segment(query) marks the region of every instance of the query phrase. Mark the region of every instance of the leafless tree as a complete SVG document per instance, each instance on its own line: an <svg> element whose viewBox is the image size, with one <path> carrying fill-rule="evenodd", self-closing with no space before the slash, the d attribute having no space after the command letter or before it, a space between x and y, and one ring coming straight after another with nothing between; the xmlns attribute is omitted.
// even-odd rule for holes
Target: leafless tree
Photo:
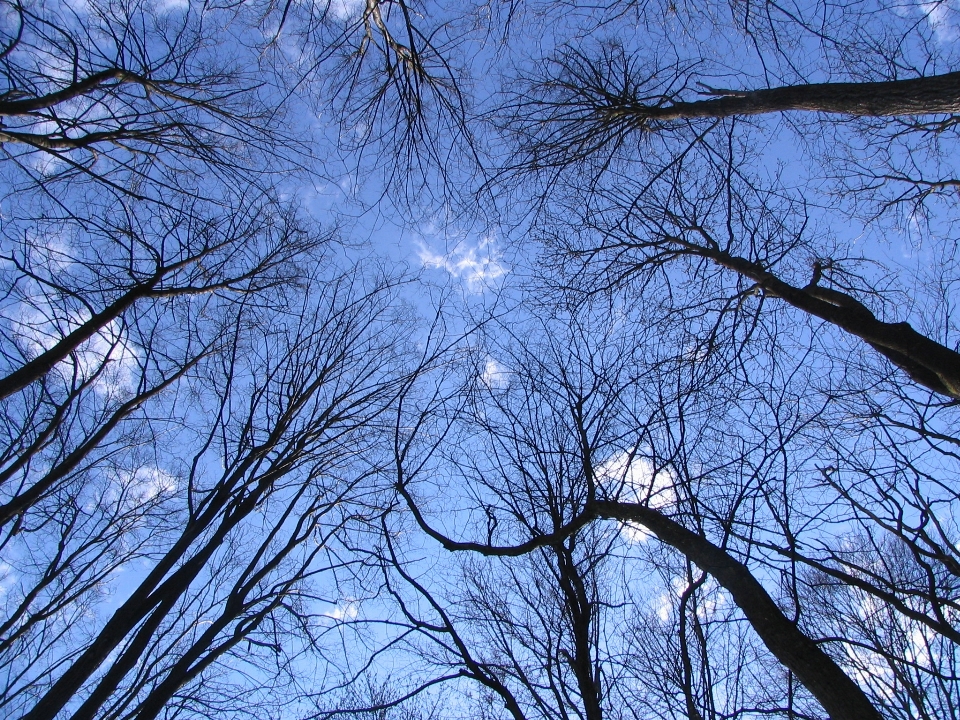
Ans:
<svg viewBox="0 0 960 720"><path fill-rule="evenodd" d="M6 3L0 37L2 175L0 545L4 554L0 662L6 677L2 711L24 719L283 716L438 716L464 707L482 718L802 718L955 717L957 628L956 415L960 384L956 310L955 141L960 55L944 40L946 2L906 10L887 4L605 3L443 5L405 1L204 4L179 7L97 0L82 4ZM362 200L435 210L430 223L507 219L523 230L517 272L530 284L505 288L495 314L417 331L388 274L350 254L286 200L299 194L295 169L336 181L347 166L351 194L371 169L381 174ZM912 268L889 258L879 243L907 225L923 235L925 259Z"/></svg>
<svg viewBox="0 0 960 720"><path fill-rule="evenodd" d="M88 463L42 501L25 510L8 544L16 589L7 595L19 615L11 619L6 664L11 681L3 699L9 712L29 717L155 717L170 705L188 708L219 702L222 711L244 712L243 694L262 693L260 704L292 702L282 692L283 682L296 682L298 655L310 653L331 599L323 581L351 562L336 555L337 536L351 521L350 497L366 491L377 466L378 415L390 406L402 374L402 345L394 334L404 326L390 311L390 281L355 273L325 278L325 288L309 297L288 297L282 308L251 302L238 303L230 342L197 366L193 377L154 411L150 464L130 467L138 456ZM93 601L115 571L132 573L132 585L110 610ZM224 673L258 679L250 685L219 685L214 679ZM86 612L96 619L85 629L64 622L70 612ZM53 533L63 539L33 546L33 538ZM161 430L161 422L181 429Z"/></svg>
<svg viewBox="0 0 960 720"><path fill-rule="evenodd" d="M53 220L24 228L24 239L12 237L5 281L6 373L1 385L7 400L7 432L2 479L5 488L1 523L5 524L86 466L92 454L102 453L142 406L188 373L207 356L229 347L231 317L246 303L283 283L304 282L293 263L311 257L321 262L324 247L330 245L330 234L309 234L298 227L298 219L266 202L255 202L228 215L204 214L193 200L180 212L134 212L123 205L91 227Z"/></svg>
<svg viewBox="0 0 960 720"><path fill-rule="evenodd" d="M596 687L604 699L593 715L621 712L613 697L687 717L749 716L757 712L816 718L814 699L833 717L873 717L947 713L954 693L951 558L944 547L951 530L937 522L956 495L941 493L936 474L915 478L910 499L881 496L909 486L882 473L876 455L857 467L816 469L827 455L831 401L800 407L769 395L814 388L816 375L805 373L803 357L779 360L779 370L759 368L723 398L714 386L702 387L699 363L671 364L658 357L652 330L644 350L629 347L636 340L626 312L619 322L546 324L538 331L514 329L523 349L490 343L485 348L503 364L497 385L482 380L482 364L465 387L474 399L445 434L430 430L427 455L403 454L399 487L412 521L447 550L474 553L491 560L469 561L460 594L390 557L409 586L431 603L416 628L440 647L421 652L449 673L451 664L490 689L515 717L550 716L562 707L587 718L591 712L585 687ZM612 608L631 608L619 627L637 627L636 636L591 635L588 653L574 654L577 623L562 571L566 552L602 537L594 562L621 567L603 578L577 575L591 589L587 606L601 616ZM651 617L648 589L666 575L659 622ZM630 681L631 675L665 674L657 683ZM444 513L433 515L431 497L443 498ZM875 681L865 677L878 663L887 669ZM740 356L741 366L764 362L766 358ZM597 519L618 520L620 533L601 523ZM772 653L783 670L760 658Z"/></svg>
<svg viewBox="0 0 960 720"><path fill-rule="evenodd" d="M7 2L3 4L4 28L1 61L4 179L15 192L36 186L62 197L64 179L76 186L93 179L102 191L162 202L164 195L189 190L200 194L211 173L230 179L264 169L265 159L294 148L294 138L282 130L283 107L256 76L235 37L236 9L227 5L166 8L145 2L100 2L65 4ZM160 182L164 192L154 193L148 183Z"/></svg>

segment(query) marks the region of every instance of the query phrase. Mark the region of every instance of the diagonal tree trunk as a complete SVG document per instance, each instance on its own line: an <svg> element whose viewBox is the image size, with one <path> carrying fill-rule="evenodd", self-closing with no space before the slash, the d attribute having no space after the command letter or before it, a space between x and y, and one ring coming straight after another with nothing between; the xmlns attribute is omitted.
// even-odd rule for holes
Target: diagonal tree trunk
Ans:
<svg viewBox="0 0 960 720"><path fill-rule="evenodd" d="M0 400L7 397L42 377L83 344L118 318L138 300L148 295L160 277L156 276L149 281L136 286L125 293L112 303L77 327L54 345L6 376L0 379Z"/></svg>
<svg viewBox="0 0 960 720"><path fill-rule="evenodd" d="M846 294L814 284L801 288L786 283L756 263L722 251L697 248L698 253L729 269L757 282L761 288L772 296L780 298L794 307L822 319L863 340L920 384L933 391L960 400L960 353L919 333L907 322L889 323L880 320L865 306Z"/></svg>
<svg viewBox="0 0 960 720"><path fill-rule="evenodd" d="M663 542L678 550L726 589L771 653L800 680L821 704L833 720L880 720L881 716L863 692L821 648L788 619L745 565L708 540L655 510L638 504L599 501L591 504L591 511L598 517L639 523L654 533Z"/></svg>

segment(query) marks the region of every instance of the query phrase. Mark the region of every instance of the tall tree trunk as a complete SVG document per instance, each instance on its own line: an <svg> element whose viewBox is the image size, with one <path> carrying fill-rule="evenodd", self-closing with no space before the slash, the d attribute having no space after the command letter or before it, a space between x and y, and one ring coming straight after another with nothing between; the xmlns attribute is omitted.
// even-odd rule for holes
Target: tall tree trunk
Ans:
<svg viewBox="0 0 960 720"><path fill-rule="evenodd" d="M662 106L652 106L639 103L625 103L607 108L607 112L620 121L634 119L641 123L701 118L717 118L791 111L811 111L854 116L899 116L960 113L960 71L945 74L897 81L852 83L825 83L796 85L747 91L707 88L708 93L719 97L691 102L680 102Z"/></svg>
<svg viewBox="0 0 960 720"><path fill-rule="evenodd" d="M578 569L571 549L562 544L554 547L558 573L557 577L570 621L570 629L572 636L572 652L562 651L576 679L583 704L585 720L603 720L602 698L598 672L594 661L591 637L595 609L590 597L583 577Z"/></svg>
<svg viewBox="0 0 960 720"><path fill-rule="evenodd" d="M132 288L108 306L81 324L54 345L6 376L0 379L0 399L5 398L39 379L95 335L119 317L138 300L148 295L163 275L157 273L147 281Z"/></svg>
<svg viewBox="0 0 960 720"><path fill-rule="evenodd" d="M589 509L598 517L639 523L654 533L662 541L679 551L726 589L771 653L802 682L807 689L821 704L833 720L880 720L880 715L864 693L820 647L788 619L746 566L703 537L657 511L639 504L611 502L594 502Z"/></svg>
<svg viewBox="0 0 960 720"><path fill-rule="evenodd" d="M794 307L822 319L863 340L920 384L935 392L960 400L960 353L919 333L907 322L890 323L881 321L865 306L849 295L813 284L800 288L786 283L756 263L724 252L697 247L697 252L719 264L757 282L766 292L785 301Z"/></svg>

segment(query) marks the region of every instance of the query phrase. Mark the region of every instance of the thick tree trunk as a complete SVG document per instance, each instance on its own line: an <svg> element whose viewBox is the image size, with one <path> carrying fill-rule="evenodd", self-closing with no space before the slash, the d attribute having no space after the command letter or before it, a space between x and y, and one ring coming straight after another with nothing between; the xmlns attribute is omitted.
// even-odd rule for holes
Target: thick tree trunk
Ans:
<svg viewBox="0 0 960 720"><path fill-rule="evenodd" d="M748 91L710 89L710 93L720 97L690 102L680 102L663 106L651 106L640 104L626 104L608 109L622 120L634 118L641 123L701 118L717 118L791 111L811 111L854 116L899 116L960 113L960 71L947 74L904 80L882 82L806 84Z"/></svg>
<svg viewBox="0 0 960 720"><path fill-rule="evenodd" d="M756 263L724 252L697 248L699 252L717 263L757 282L765 291L799 309L824 320L863 340L910 376L915 381L936 392L960 400L960 353L919 333L907 322L890 323L881 321L867 308L853 298L837 291L813 285L801 288L786 283Z"/></svg>
<svg viewBox="0 0 960 720"><path fill-rule="evenodd" d="M572 637L572 653L561 651L574 674L581 697L586 720L603 720L602 698L599 678L593 656L591 639L594 607L581 574L572 555L572 551L562 545L557 545L555 549L560 587L570 620L570 629Z"/></svg>
<svg viewBox="0 0 960 720"><path fill-rule="evenodd" d="M833 720L880 720L880 715L863 692L823 650L786 617L766 591L745 566L719 547L657 511L639 504L610 502L591 503L591 511L598 517L639 523L654 533L662 541L678 550L726 589L771 653L800 680L821 704Z"/></svg>
<svg viewBox="0 0 960 720"><path fill-rule="evenodd" d="M0 98L0 117L21 116L48 109L58 104L71 101L81 97L108 83L121 84L135 82L146 86L150 83L146 78L116 67L91 74L59 90L43 95L30 98L8 99L10 93L4 93Z"/></svg>

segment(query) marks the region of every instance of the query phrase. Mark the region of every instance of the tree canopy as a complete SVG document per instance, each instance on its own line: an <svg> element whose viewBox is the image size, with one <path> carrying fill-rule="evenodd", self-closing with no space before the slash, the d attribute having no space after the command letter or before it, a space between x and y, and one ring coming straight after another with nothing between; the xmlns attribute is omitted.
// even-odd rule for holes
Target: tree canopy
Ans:
<svg viewBox="0 0 960 720"><path fill-rule="evenodd" d="M916 3L634 0L540 2L78 0L0 1L0 715L26 720L511 718L515 720L960 719L960 212L960 10L949 0Z"/></svg>

